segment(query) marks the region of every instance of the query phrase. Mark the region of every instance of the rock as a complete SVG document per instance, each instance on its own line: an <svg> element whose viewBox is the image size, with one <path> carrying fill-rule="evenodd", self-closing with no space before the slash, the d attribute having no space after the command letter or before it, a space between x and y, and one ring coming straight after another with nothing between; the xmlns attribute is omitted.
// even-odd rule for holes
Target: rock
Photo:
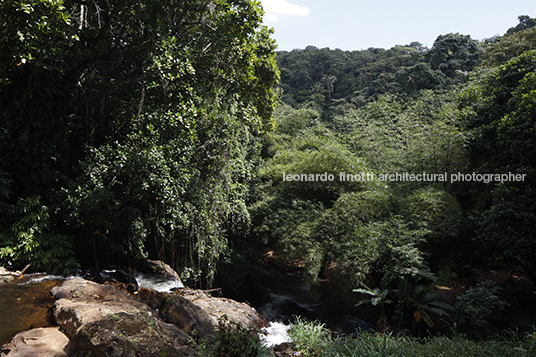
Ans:
<svg viewBox="0 0 536 357"><path fill-rule="evenodd" d="M10 271L3 267L0 267L0 285L7 283L14 279L18 278L22 276L22 273L19 271Z"/></svg>
<svg viewBox="0 0 536 357"><path fill-rule="evenodd" d="M50 327L46 328L38 328L22 332L14 336L10 343L3 346L1 351L0 356L5 357L59 357L70 356L74 351L74 347L66 335L59 331L59 327Z"/></svg>
<svg viewBox="0 0 536 357"><path fill-rule="evenodd" d="M104 279L111 279L116 281L120 283L130 284L134 284L137 285L137 282L135 278L130 274L124 272L120 270L103 270L98 272L99 275Z"/></svg>
<svg viewBox="0 0 536 357"><path fill-rule="evenodd" d="M179 274L168 265L162 261L156 260L151 260L147 259L139 262L138 265L138 270L143 273L155 274L159 275L163 275L170 279L176 280L180 282L180 285L184 286L180 278Z"/></svg>
<svg viewBox="0 0 536 357"><path fill-rule="evenodd" d="M230 299L213 297L200 290L180 289L180 295L176 295L157 291L150 289L140 288L136 294L139 300L147 304L159 312L159 316L166 322L174 324L188 333L195 331L198 336L207 339L211 339L218 326L219 319L225 314L229 321L240 325L245 328L259 328L265 326L265 322L256 310L246 304L237 302Z"/></svg>
<svg viewBox="0 0 536 357"><path fill-rule="evenodd" d="M211 323L214 327L214 328L218 326L218 320L225 315L229 321L240 325L244 328L259 328L267 326L266 320L262 318L255 309L246 304L227 298L213 297L202 291L198 290L190 291L186 290L180 295L194 305L201 311L205 312L210 318Z"/></svg>
<svg viewBox="0 0 536 357"><path fill-rule="evenodd" d="M51 292L56 299L53 308L53 315L60 328L31 330L16 336L9 344L5 345L0 357L9 356L60 356L79 357L94 356L99 357L130 356L134 357L157 356L195 356L199 348L196 343L185 331L197 337L211 339L214 335L221 317L226 314L229 321L247 328L263 326L263 320L254 309L245 304L228 299L212 297L204 292L195 290L180 289L181 295L160 292L149 289L140 288L131 284L109 283L114 285L96 283L79 278L65 280L61 286L54 287ZM137 296L140 301L128 295ZM30 353L28 348L35 348ZM137 289L132 292L128 288Z"/></svg>
<svg viewBox="0 0 536 357"><path fill-rule="evenodd" d="M133 294L142 302L148 305L155 310L158 310L163 302L169 294L167 293L161 292L151 289L141 287Z"/></svg>
<svg viewBox="0 0 536 357"><path fill-rule="evenodd" d="M219 321L213 319L209 314L197 305L181 296L173 295L169 295L162 303L160 306L159 311L160 316L166 321L174 324L185 331L195 331L195 334L203 338L208 340L213 338Z"/></svg>
<svg viewBox="0 0 536 357"><path fill-rule="evenodd" d="M147 305L133 299L109 285L102 285L79 278L75 278L66 281L60 286L52 289L52 294L58 299L54 305L54 316L61 329L84 353L79 356L85 356L89 351L95 356L194 356L195 344L191 338L173 324L166 323Z"/></svg>

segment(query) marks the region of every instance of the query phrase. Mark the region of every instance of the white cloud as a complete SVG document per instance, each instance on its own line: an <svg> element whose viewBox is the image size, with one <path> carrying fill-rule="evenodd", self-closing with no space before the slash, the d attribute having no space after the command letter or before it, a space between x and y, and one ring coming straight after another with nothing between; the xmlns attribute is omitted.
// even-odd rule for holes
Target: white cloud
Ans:
<svg viewBox="0 0 536 357"><path fill-rule="evenodd" d="M265 21L279 21L278 15L285 16L307 16L309 13L309 8L306 6L302 6L291 3L285 0L261 0L261 2L265 11Z"/></svg>

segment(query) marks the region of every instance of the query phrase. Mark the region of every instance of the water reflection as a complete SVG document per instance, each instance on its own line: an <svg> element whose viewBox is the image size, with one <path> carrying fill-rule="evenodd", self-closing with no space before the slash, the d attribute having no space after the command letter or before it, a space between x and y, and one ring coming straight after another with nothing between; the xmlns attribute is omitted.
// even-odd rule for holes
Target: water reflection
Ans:
<svg viewBox="0 0 536 357"><path fill-rule="evenodd" d="M49 276L41 274L30 274L22 279L13 281L7 284L0 286L0 345L7 343L16 333L38 327L46 327L53 326L53 319L51 315L51 308L56 300L50 293L51 288L60 284L64 279L57 276Z"/></svg>

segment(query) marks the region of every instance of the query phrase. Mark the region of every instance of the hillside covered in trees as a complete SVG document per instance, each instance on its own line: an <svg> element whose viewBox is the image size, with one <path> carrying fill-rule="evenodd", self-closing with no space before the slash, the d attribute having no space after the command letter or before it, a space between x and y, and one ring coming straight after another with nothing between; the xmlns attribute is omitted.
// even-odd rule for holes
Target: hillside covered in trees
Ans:
<svg viewBox="0 0 536 357"><path fill-rule="evenodd" d="M536 32L534 19L520 15L520 22L503 36L479 42L467 35L447 34L438 37L432 48L424 48L417 43L392 48L355 51L320 49L311 46L304 49L276 53L281 74L280 99L275 115L276 131L265 138L263 156L265 163L259 170L259 183L256 187L257 199L250 208L256 238L274 247L281 260L303 259L306 281L310 289L320 288L322 280L331 279L342 292L361 287L360 293L373 295L374 305L382 305L379 324L386 328L405 329L415 332L419 325L431 327L433 321L420 319L428 313L451 314L440 305L433 305L428 287L471 280L485 269L514 271L520 268L532 283L536 282L536 250L534 191L535 96ZM458 323L468 333L479 333L474 310ZM502 306L488 306L498 317Z"/></svg>
<svg viewBox="0 0 536 357"><path fill-rule="evenodd" d="M430 49L416 42L387 49L348 51L315 48L278 52L270 30L262 25L262 8L255 0L86 2L41 0L30 2L0 2L0 242L0 265L20 268L31 262L32 270L64 273L83 268L129 265L139 258L161 259L177 270L187 285L208 288L218 286L229 296L242 297L251 286L262 284L259 259L270 248L282 266L299 260L309 291L318 291L321 281L330 280L338 291L365 295L380 309L377 329L411 332L433 331L434 322L451 315L460 330L480 338L500 328L501 312L517 303L499 296L499 288L491 285L458 298L455 309L430 292L435 286L471 282L482 270L523 271L523 276L536 284L536 20L524 15L505 35L482 41L457 33L440 35Z"/></svg>

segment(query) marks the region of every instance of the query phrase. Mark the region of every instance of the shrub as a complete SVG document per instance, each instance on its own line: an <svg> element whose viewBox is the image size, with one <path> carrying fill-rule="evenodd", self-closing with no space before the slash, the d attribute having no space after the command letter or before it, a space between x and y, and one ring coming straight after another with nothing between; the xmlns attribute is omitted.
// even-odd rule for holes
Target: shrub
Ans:
<svg viewBox="0 0 536 357"><path fill-rule="evenodd" d="M319 322L309 322L297 316L295 320L288 332L288 333L296 348L300 350L304 350L308 352L320 351L325 349L330 344L330 333L325 327L325 325Z"/></svg>
<svg viewBox="0 0 536 357"><path fill-rule="evenodd" d="M263 346L260 338L256 330L252 328L250 329L244 328L239 324L228 321L227 317L224 315L219 321L215 339L212 343L214 349L210 356L217 357L242 357L246 356L251 357L267 356L267 349Z"/></svg>
<svg viewBox="0 0 536 357"><path fill-rule="evenodd" d="M484 341L474 341L459 337L451 338L443 336L439 336L422 339L398 337L391 333L381 334L374 334L362 331L355 334L342 337L332 338L319 322L308 322L298 319L296 323L290 328L289 333L296 348L301 348L301 355L308 356L337 357L412 357L431 356L454 357L462 356L481 357L523 357L534 356L535 348L535 333L522 336L512 331L497 338Z"/></svg>
<svg viewBox="0 0 536 357"><path fill-rule="evenodd" d="M500 314L509 304L499 296L500 288L496 286L494 282L487 280L477 284L474 288L468 290L461 295L457 297L457 301L455 307L457 311L456 318L456 322L459 326L462 332L466 332L473 337L483 337L488 334L493 330L491 323L500 319Z"/></svg>

